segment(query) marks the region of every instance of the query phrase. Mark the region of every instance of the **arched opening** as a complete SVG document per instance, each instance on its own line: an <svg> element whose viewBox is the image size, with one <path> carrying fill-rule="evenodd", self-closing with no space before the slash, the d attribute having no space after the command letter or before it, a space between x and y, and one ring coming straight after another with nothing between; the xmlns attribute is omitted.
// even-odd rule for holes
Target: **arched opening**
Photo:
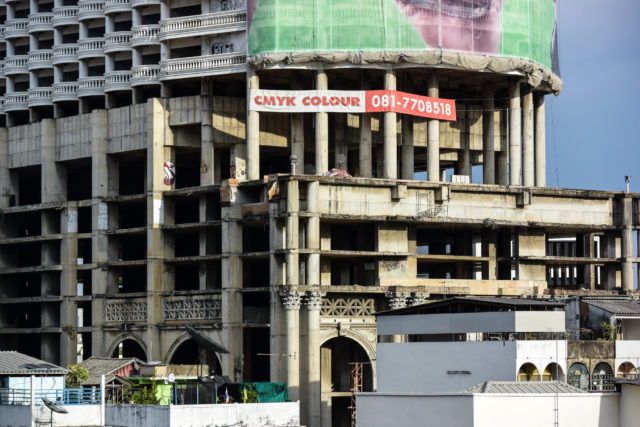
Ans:
<svg viewBox="0 0 640 427"><path fill-rule="evenodd" d="M520 368L518 372L518 381L540 381L540 375L538 370L534 364L530 363L524 363Z"/></svg>
<svg viewBox="0 0 640 427"><path fill-rule="evenodd" d="M352 405L351 393L355 386L361 391L373 391L373 372L370 360L362 346L352 339L344 337L336 337L326 342L321 348L321 377L322 399L322 419L331 419L332 427L346 427L351 426Z"/></svg>
<svg viewBox="0 0 640 427"><path fill-rule="evenodd" d="M144 349L139 343L132 339L125 339L118 344L115 348L111 356L111 357L116 358L124 358L135 357L143 361L147 361L147 357Z"/></svg>
<svg viewBox="0 0 640 427"><path fill-rule="evenodd" d="M613 390L615 387L612 382L613 374L613 370L609 364L605 362L600 362L593 368L592 379L592 390L607 391Z"/></svg>
<svg viewBox="0 0 640 427"><path fill-rule="evenodd" d="M208 372L193 372L199 376L205 376L214 374L219 375L222 373L220 361L214 351L208 350L200 350L196 341L190 338L180 344L175 350L169 361L169 364L174 365L206 365L208 368Z"/></svg>
<svg viewBox="0 0 640 427"><path fill-rule="evenodd" d="M638 377L637 371L633 364L629 362L623 362L618 368L616 375L618 378L622 378L635 379Z"/></svg>
<svg viewBox="0 0 640 427"><path fill-rule="evenodd" d="M548 364L544 370L542 377L542 381L565 381L565 376L563 370L557 363L553 362Z"/></svg>
<svg viewBox="0 0 640 427"><path fill-rule="evenodd" d="M585 365L581 363L573 363L569 369L569 374L568 383L573 386L579 388L583 390L589 390L589 373Z"/></svg>

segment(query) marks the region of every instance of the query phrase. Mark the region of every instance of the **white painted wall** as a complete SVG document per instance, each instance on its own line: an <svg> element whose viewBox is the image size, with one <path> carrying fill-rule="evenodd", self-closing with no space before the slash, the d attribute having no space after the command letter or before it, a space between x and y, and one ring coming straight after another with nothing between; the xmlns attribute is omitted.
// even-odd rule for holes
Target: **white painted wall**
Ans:
<svg viewBox="0 0 640 427"><path fill-rule="evenodd" d="M555 412L556 396L551 394L540 394L536 395L528 394L477 394L473 398L474 416L473 427L556 427L555 420ZM619 395L610 393L594 394L582 393L584 394L563 394L558 396L557 405L559 421L558 426L567 427L614 427L619 425L619 416L618 409Z"/></svg>
<svg viewBox="0 0 640 427"><path fill-rule="evenodd" d="M549 312L494 312L472 313L434 314L411 315L378 316L378 335L407 334L439 334L485 332L565 332L565 315L563 311L553 311Z"/></svg>
<svg viewBox="0 0 640 427"><path fill-rule="evenodd" d="M300 426L300 415L299 402L287 402L285 403L234 404L202 405L176 405L171 407L170 422L171 427L219 426L227 426L240 425L248 427L277 426Z"/></svg>
<svg viewBox="0 0 640 427"><path fill-rule="evenodd" d="M30 406L8 405L0 405L0 427L31 427L31 418L30 420L31 410Z"/></svg>
<svg viewBox="0 0 640 427"><path fill-rule="evenodd" d="M516 341L486 341L482 342L430 342L408 343L377 343L377 364L378 392L457 392L488 380L501 381L513 381L517 380L516 351ZM447 371L471 371L470 375L460 374L448 374Z"/></svg>
<svg viewBox="0 0 640 427"><path fill-rule="evenodd" d="M631 362L636 368L640 367L640 340L634 340L630 341L625 340L621 341L615 341L615 352L616 356L614 369L616 373L620 365L625 362Z"/></svg>
<svg viewBox="0 0 640 427"><path fill-rule="evenodd" d="M622 340L640 340L640 319L636 318L634 319L621 319L621 324Z"/></svg>
<svg viewBox="0 0 640 427"><path fill-rule="evenodd" d="M142 426L169 427L170 417L170 407L158 405L121 405L107 404L105 416L106 425L121 426Z"/></svg>
<svg viewBox="0 0 640 427"><path fill-rule="evenodd" d="M620 407L620 427L637 427L640 422L640 386L624 384L622 386L619 405Z"/></svg>
<svg viewBox="0 0 640 427"><path fill-rule="evenodd" d="M83 426L100 425L100 405L62 405L69 412L66 414L53 413L53 426ZM32 410L32 414L34 422L43 424L49 423L51 412L46 406L34 406Z"/></svg>
<svg viewBox="0 0 640 427"><path fill-rule="evenodd" d="M562 375L558 376L560 380L566 378L567 368L566 364L567 350L567 343L563 340L530 340L526 341L517 341L516 366L516 375L519 368L525 363L533 363L542 375L544 370L549 363L558 363L562 370Z"/></svg>
<svg viewBox="0 0 640 427"><path fill-rule="evenodd" d="M357 395L357 411L358 425L369 427L387 427L391 426L404 427L459 427L468 427L473 425L473 395L444 395L440 394L432 395L418 394L414 395L406 394L388 395L381 393L365 393Z"/></svg>
<svg viewBox="0 0 640 427"><path fill-rule="evenodd" d="M634 424L623 425L620 421L620 416L618 411L620 395L615 393L591 394L586 393L562 395L558 396L558 407L559 424L555 425L555 395L506 394L408 394L360 393L357 397L358 413L358 424L370 427L383 426L484 427L557 427L626 427L637 426L638 413L629 413L624 415ZM629 396L636 399L636 408L639 396Z"/></svg>

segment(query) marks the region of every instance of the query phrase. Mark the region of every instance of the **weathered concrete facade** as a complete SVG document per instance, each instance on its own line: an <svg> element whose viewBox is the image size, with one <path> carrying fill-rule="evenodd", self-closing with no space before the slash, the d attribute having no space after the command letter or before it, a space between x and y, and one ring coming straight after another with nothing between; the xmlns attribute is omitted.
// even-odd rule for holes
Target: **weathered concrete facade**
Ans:
<svg viewBox="0 0 640 427"><path fill-rule="evenodd" d="M84 3L72 28L51 27L56 40L76 31L81 48L70 72L77 68L77 82L61 61L51 65L54 96L48 103L27 105L14 96L5 106L6 126L0 129L0 345L64 365L74 362L81 347L82 357L120 354L175 363L193 363L198 353L182 325L190 324L230 350L229 354L205 356L210 367L236 380L287 381L291 398L300 398L303 424L319 427L344 418L351 394L351 362L363 362L363 390L375 389L376 329L374 312L454 295L543 295L586 291L633 292L633 264L639 262L631 244L640 224L639 194L554 189L545 187L544 97L552 91L545 80L533 88L524 73L496 73L402 63L338 64L303 63L248 64L243 46L245 17L228 25L190 21L200 8L201 16L221 14L219 2L109 2L94 11ZM278 114L247 111L247 89L392 89L457 100L457 121L449 122L390 113L354 114ZM105 50L89 49L100 29L109 37L128 22L135 28L130 47L120 46L114 34ZM14 11L37 13L39 5L15 1L6 6L8 21L17 20ZM7 97L24 85L25 76L15 71L6 81ZM220 33L235 41L236 51L218 53ZM320 176L332 167L348 170L354 178L342 179ZM473 168L482 167L482 184L471 184ZM75 96L61 97L69 83L77 85ZM6 51L25 44L10 35ZM161 17L160 29L146 23ZM147 41L143 30L157 33ZM105 78L93 75L103 66Z"/></svg>

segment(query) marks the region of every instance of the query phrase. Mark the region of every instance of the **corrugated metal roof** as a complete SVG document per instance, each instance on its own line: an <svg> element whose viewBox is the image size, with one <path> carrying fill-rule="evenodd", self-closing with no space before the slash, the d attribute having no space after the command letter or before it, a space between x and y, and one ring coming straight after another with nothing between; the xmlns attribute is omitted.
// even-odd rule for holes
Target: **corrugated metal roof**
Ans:
<svg viewBox="0 0 640 427"><path fill-rule="evenodd" d="M638 301L624 300L606 300L585 300L584 302L595 307L597 307L613 314L620 315L636 316L640 317L640 304Z"/></svg>
<svg viewBox="0 0 640 427"><path fill-rule="evenodd" d="M503 308L517 310L528 310L526 309L541 310L556 309L563 308L566 304L564 301L527 298L484 297L476 296L463 296L449 298L437 301L432 301L422 304L403 308L381 311L377 312L376 315L422 314L424 314L437 307L444 307L449 306L454 307L458 304L473 306L476 308L482 308L474 306L478 304L485 304L497 307L476 311L491 311L498 307Z"/></svg>
<svg viewBox="0 0 640 427"><path fill-rule="evenodd" d="M539 381L517 382L506 382L489 381L473 386L465 390L465 392L474 393L494 393L517 394L542 394L573 393L586 393L588 392L559 381Z"/></svg>
<svg viewBox="0 0 640 427"><path fill-rule="evenodd" d="M115 379L115 375L109 375L112 374L121 368L125 367L133 363L141 364L142 362L138 359L134 357L128 358L115 358L91 357L83 361L79 365L88 370L89 374L89 377L83 384L91 385L96 384L100 384L101 380L101 375L107 376L106 382L108 383Z"/></svg>
<svg viewBox="0 0 640 427"><path fill-rule="evenodd" d="M0 375L63 375L69 372L67 369L27 355L14 351L0 351Z"/></svg>

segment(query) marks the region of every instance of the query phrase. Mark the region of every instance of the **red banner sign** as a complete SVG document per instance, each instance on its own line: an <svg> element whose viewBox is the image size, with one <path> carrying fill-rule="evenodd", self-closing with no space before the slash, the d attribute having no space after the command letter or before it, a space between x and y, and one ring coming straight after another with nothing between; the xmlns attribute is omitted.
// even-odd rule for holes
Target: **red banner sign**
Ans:
<svg viewBox="0 0 640 427"><path fill-rule="evenodd" d="M446 99L434 98L392 90L367 91L339 91L335 90L317 91L312 90L303 91L251 90L250 95L249 109L255 111L291 113L334 112L340 113L393 112L442 120L456 121L455 101Z"/></svg>

